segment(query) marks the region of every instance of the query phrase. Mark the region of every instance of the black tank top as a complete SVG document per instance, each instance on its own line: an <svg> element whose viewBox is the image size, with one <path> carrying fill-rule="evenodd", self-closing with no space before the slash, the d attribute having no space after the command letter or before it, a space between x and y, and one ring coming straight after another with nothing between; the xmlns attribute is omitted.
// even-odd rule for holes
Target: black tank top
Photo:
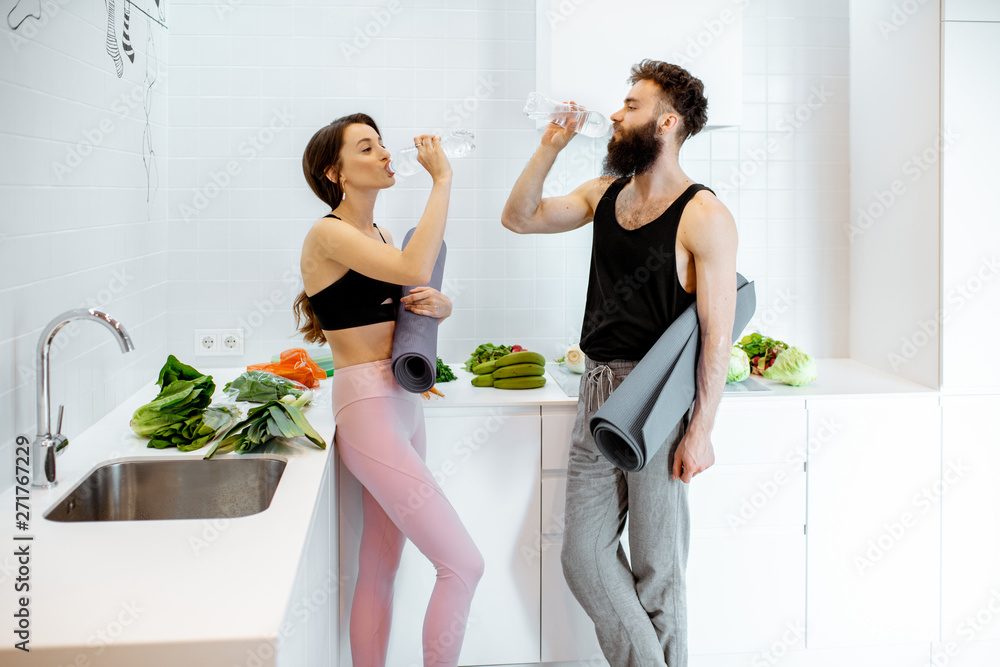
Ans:
<svg viewBox="0 0 1000 667"><path fill-rule="evenodd" d="M617 359L640 360L669 326L695 299L695 295L685 292L677 277L675 245L680 219L685 206L698 191L711 189L694 183L683 193L656 219L634 230L624 229L618 221L614 211L617 197L631 178L626 177L617 180L608 187L597 206L593 223L593 239L589 281L580 345L583 352L591 359L601 362Z"/></svg>
<svg viewBox="0 0 1000 667"><path fill-rule="evenodd" d="M396 316L396 309L401 293L401 286L372 278L349 269L346 274L315 294L307 296L316 319L324 330L337 330L394 320ZM332 213L324 217L341 219ZM384 243L384 238L375 224L377 230Z"/></svg>

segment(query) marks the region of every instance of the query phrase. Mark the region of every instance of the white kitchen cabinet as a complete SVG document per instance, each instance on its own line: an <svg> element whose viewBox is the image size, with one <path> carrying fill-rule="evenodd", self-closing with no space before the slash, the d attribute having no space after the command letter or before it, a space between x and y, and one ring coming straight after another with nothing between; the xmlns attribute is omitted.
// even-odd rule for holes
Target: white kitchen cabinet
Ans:
<svg viewBox="0 0 1000 667"><path fill-rule="evenodd" d="M768 649L774 642L784 642L789 650L805 648L805 538L799 525L797 532L789 528L754 531L734 536L725 531L693 530L688 565L688 595L690 654L704 654L761 651Z"/></svg>
<svg viewBox="0 0 1000 667"><path fill-rule="evenodd" d="M540 508L540 419L538 406L497 408L435 408L425 410L428 466L457 510L485 559L485 573L474 598L459 665L530 663L539 661L540 591L540 561L537 555ZM435 568L412 544L407 542L397 577L387 666L408 667L421 664L421 632L424 613L435 579ZM343 470L341 500L341 557L342 561L341 644L349 644L349 614L356 572L361 522L359 484ZM348 647L341 651L341 666L351 665Z"/></svg>
<svg viewBox="0 0 1000 667"><path fill-rule="evenodd" d="M939 667L945 665L949 667L992 667L1000 664L1000 641L974 641L943 642L932 646L931 655L931 667Z"/></svg>
<svg viewBox="0 0 1000 667"><path fill-rule="evenodd" d="M566 584L561 564L562 539L558 537L542 537L541 570L542 576L541 599L542 608L541 625L541 662L574 661L591 661L603 657L593 623L579 604Z"/></svg>
<svg viewBox="0 0 1000 667"><path fill-rule="evenodd" d="M994 514L1000 505L1000 425L997 421L1000 410L1000 396L947 396L942 398L943 440L943 463L946 475L951 479L942 507L942 641L964 644L969 641L1000 640L1000 528Z"/></svg>
<svg viewBox="0 0 1000 667"><path fill-rule="evenodd" d="M943 17L945 21L1000 21L1000 4L995 0L943 0Z"/></svg>
<svg viewBox="0 0 1000 667"><path fill-rule="evenodd" d="M338 567L335 524L332 519L335 514L336 484L336 467L333 456L326 458L326 467L301 558L296 573L294 587L280 630L275 659L277 667L297 667L301 665L332 667L338 663L337 635L330 630L336 625L338 594Z"/></svg>
<svg viewBox="0 0 1000 667"><path fill-rule="evenodd" d="M818 650L785 650L783 640L779 640L769 650L750 653L715 655L692 655L688 667L846 667L932 667L928 657L928 648L926 644L842 648ZM951 661L947 667L974 667L973 663L964 663L960 666ZM975 667L995 664L987 662L975 663Z"/></svg>
<svg viewBox="0 0 1000 667"><path fill-rule="evenodd" d="M774 641L794 628L792 648L804 648L805 596L805 486L806 414L803 400L727 400L720 408L713 434L717 464L691 484L692 545L688 564L689 647L692 654L765 650ZM575 412L543 406L542 558L542 661L589 661L600 654L593 624L566 586L560 562L561 537L564 521L566 455ZM622 543L627 545L627 528Z"/></svg>
<svg viewBox="0 0 1000 667"><path fill-rule="evenodd" d="M630 67L645 58L662 60L683 66L704 82L709 105L709 126L740 125L742 109L742 22L743 3L730 0L706 0L696 3L673 0L632 0L624 12L619 0L540 0L536 6L536 74L538 91L556 100L575 100L608 116L623 107Z"/></svg>
<svg viewBox="0 0 1000 667"><path fill-rule="evenodd" d="M994 344L996 332L1000 327L1000 217L991 196L1000 180L1000 169L993 148L1000 145L1000 127L996 122L995 111L1000 105L1000 49L1000 23L947 21L943 25L942 132L952 138L942 156L942 298L943 304L942 347L943 389L1000 389L1000 377L984 368L982 354ZM1000 2L979 3L984 15L987 3L992 9L994 20L1000 20Z"/></svg>
<svg viewBox="0 0 1000 667"><path fill-rule="evenodd" d="M808 648L815 648L937 641L939 635L940 589L941 427L938 395L930 394L905 397L834 398L809 400L808 523L807 594Z"/></svg>

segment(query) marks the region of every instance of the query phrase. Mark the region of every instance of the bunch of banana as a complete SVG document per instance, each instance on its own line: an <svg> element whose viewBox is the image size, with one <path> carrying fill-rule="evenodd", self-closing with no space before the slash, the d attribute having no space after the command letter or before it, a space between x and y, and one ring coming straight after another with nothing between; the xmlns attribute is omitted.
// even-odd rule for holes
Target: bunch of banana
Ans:
<svg viewBox="0 0 1000 667"><path fill-rule="evenodd" d="M546 379L543 375L545 360L544 356L536 352L528 351L520 351L511 353L494 360L477 365L472 369L475 375L472 379L473 386L491 386L502 389L530 389L544 386Z"/></svg>

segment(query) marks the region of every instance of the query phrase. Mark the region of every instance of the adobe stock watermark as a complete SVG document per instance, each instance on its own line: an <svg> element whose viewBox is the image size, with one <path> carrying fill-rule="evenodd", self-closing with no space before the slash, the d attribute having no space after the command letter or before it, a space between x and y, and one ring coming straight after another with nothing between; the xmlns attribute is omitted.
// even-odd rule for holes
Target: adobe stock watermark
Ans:
<svg viewBox="0 0 1000 667"><path fill-rule="evenodd" d="M246 667L262 667L266 664L272 664L277 650L303 626L312 615L332 605L336 606L338 602L337 598L346 578L328 570L325 579L309 592L291 600L286 616L282 620L273 640L264 640L254 648L248 648L242 665Z"/></svg>
<svg viewBox="0 0 1000 667"><path fill-rule="evenodd" d="M103 654L107 647L119 640L127 628L133 624L145 610L137 605L134 600L128 603L122 602L118 614L103 627L98 629L87 638L87 645L94 649L94 656L99 656ZM80 655L73 664L89 664L79 662Z"/></svg>
<svg viewBox="0 0 1000 667"><path fill-rule="evenodd" d="M120 295L124 293L135 280L135 276L125 267L117 267L111 270L111 276L105 287L99 290L95 295L87 297L75 306L80 309L92 309L103 311ZM59 335L54 338L50 347L50 360L57 359L59 354L68 346L71 341L80 335L81 331L80 320L72 320L60 329ZM36 376L36 370L33 365L27 366L20 364L18 368L19 379L23 382L35 381Z"/></svg>
<svg viewBox="0 0 1000 667"><path fill-rule="evenodd" d="M801 646L805 636L805 630L804 621L796 619L797 620L786 622L784 633L766 649L762 650L751 659L751 667L770 667L781 661L794 647Z"/></svg>
<svg viewBox="0 0 1000 667"><path fill-rule="evenodd" d="M223 20L236 11L234 10L243 4L244 0L222 0L214 4L214 8L218 19Z"/></svg>
<svg viewBox="0 0 1000 667"><path fill-rule="evenodd" d="M776 470L769 479L758 482L756 490L742 499L738 511L727 514L726 520L731 530L735 533L755 520L761 511L778 495L780 490L791 480L784 470ZM798 447L786 455L785 462L789 464L805 464L809 457L817 455L825 445L829 444L843 428L843 424L832 418L824 418L814 436L810 437L805 447Z"/></svg>
<svg viewBox="0 0 1000 667"><path fill-rule="evenodd" d="M902 178L894 178L885 189L874 191L868 204L858 209L856 213L856 220L843 225L850 244L871 229L908 191L907 181ZM961 137L953 129L949 128L938 136L934 143L918 153L912 155L900 166L900 172L912 184L917 182L940 161L941 155Z"/></svg>
<svg viewBox="0 0 1000 667"><path fill-rule="evenodd" d="M502 429L507 419L497 408L488 409L490 416L485 419L482 425L476 428L461 439L453 443L449 455L438 468L431 473L438 486L443 488L449 479L459 473L461 464L466 463L489 442L493 435ZM404 503L396 503L393 508L400 519L412 516L421 510L429 499L437 493L437 489L426 482L411 489Z"/></svg>
<svg viewBox="0 0 1000 667"><path fill-rule="evenodd" d="M41 30L45 29L53 19L71 0L42 0L39 4L39 17L30 14L30 18L25 18L17 30L9 30L8 35L8 40L15 53L19 53L22 47L31 43Z"/></svg>
<svg viewBox="0 0 1000 667"><path fill-rule="evenodd" d="M585 4L588 0L561 0L554 10L550 9L546 10L545 15L551 28L555 29L560 24L569 19L577 10L581 6Z"/></svg>
<svg viewBox="0 0 1000 667"><path fill-rule="evenodd" d="M501 82L495 79L491 73L486 76L478 75L473 93L450 107L444 115L444 121L450 128L457 129L476 112L482 102L492 98L501 86Z"/></svg>
<svg viewBox="0 0 1000 667"><path fill-rule="evenodd" d="M689 36L683 52L675 51L671 57L671 62L690 69L700 57L706 53L712 46L726 31L730 27L734 25L739 17L738 13L732 9L726 8L721 11L717 17L703 20L702 29L693 35ZM745 9L751 4L751 0L733 0L733 5L741 9Z"/></svg>
<svg viewBox="0 0 1000 667"><path fill-rule="evenodd" d="M977 269L962 282L949 290L944 296L944 307L932 316L917 323L917 328L910 335L902 337L897 351L887 353L887 360L894 371L905 365L917 356L919 351L938 338L942 326L955 314L963 310L987 285L1000 271L1000 262L996 254L982 259Z"/></svg>
<svg viewBox="0 0 1000 667"><path fill-rule="evenodd" d="M762 147L751 149L747 152L747 158L740 161L739 165L734 169L728 181L715 186L715 190L722 196L735 193L763 168L767 164L768 158L780 150L784 140L792 136L812 119L817 111L824 107L833 97L833 92L823 84L813 85L810 89L808 97L793 110L781 118L776 125L776 129L784 134L780 140L769 135Z"/></svg>
<svg viewBox="0 0 1000 667"><path fill-rule="evenodd" d="M961 460L949 461L940 479L934 481L912 496L911 502L912 508L904 511L892 521L883 523L883 531L875 538L868 540L867 547L863 553L856 554L852 560L859 574L863 576L866 572L884 559L904 538L907 533L919 523L920 518L926 515L934 506L938 505L947 491L961 480L972 468L963 464Z"/></svg>
<svg viewBox="0 0 1000 667"><path fill-rule="evenodd" d="M747 326L745 330L750 331L754 330L759 331L765 330L774 324L785 314L791 311L798 300L797 296L782 289L777 289L774 298L769 305L765 309L756 311L753 317Z"/></svg>
<svg viewBox="0 0 1000 667"><path fill-rule="evenodd" d="M903 0L903 2L893 5L892 10L888 17L880 19L875 23L884 41L888 41L891 35L899 30L908 23L911 18L916 15L921 8L929 2L929 0ZM937 7L938 2L930 2L931 5Z"/></svg>
<svg viewBox="0 0 1000 667"><path fill-rule="evenodd" d="M100 120L96 126L83 130L81 140L67 147L65 156L61 162L52 161L51 166L54 174L60 183L82 165L93 152L104 143L106 139L116 131L119 126L113 118L109 116ZM143 105L146 90L141 86L136 85L132 90L117 97L111 104L111 111L122 117L128 118L132 110ZM157 82L162 75L165 79L167 75L165 70L157 72Z"/></svg>
<svg viewBox="0 0 1000 667"><path fill-rule="evenodd" d="M989 598L985 604L964 619L956 628L956 632L964 642L950 641L941 645L937 645L931 656L931 667L947 667L953 658L957 657L968 643L974 641L1000 617L1000 588L995 586L988 591Z"/></svg>
<svg viewBox="0 0 1000 667"><path fill-rule="evenodd" d="M355 57L359 55L389 26L393 19L401 13L403 9L400 0L389 0L385 8L376 8L371 11L371 19L362 26L355 26L353 41L340 42L340 50L348 64Z"/></svg>
<svg viewBox="0 0 1000 667"><path fill-rule="evenodd" d="M185 221L189 221L200 212L205 210L214 199L231 183L233 178L242 172L245 164L259 156L275 139L277 135L289 128L294 117L287 109L274 111L267 125L248 137L238 146L237 151L243 160L231 159L221 168L208 174L210 181L196 190L190 203L182 203L179 208L179 212Z"/></svg>

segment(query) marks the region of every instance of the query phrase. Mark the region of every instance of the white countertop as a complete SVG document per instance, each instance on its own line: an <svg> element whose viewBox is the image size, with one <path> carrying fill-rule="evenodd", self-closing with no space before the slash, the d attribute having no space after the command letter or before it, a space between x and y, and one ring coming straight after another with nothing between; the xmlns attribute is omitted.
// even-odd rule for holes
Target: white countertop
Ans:
<svg viewBox="0 0 1000 667"><path fill-rule="evenodd" d="M189 453L146 448L146 440L135 436L127 425L134 410L154 397L158 388L151 382L82 434L70 434L70 445L57 460L58 487L31 493L31 577L32 649L96 646L98 632L115 627L116 619L133 615L116 640L117 645L157 643L177 646L197 642L256 642L276 636L287 605L324 470L332 450L333 423L328 380L324 381L307 417L329 446L325 451L303 446L281 448L276 454L288 462L269 509L255 515L233 519L62 523L45 520L42 516L98 465L115 460L138 458L201 458L207 449ZM725 401L854 397L881 394L936 393L930 388L903 380L846 358L819 360L819 380L805 387L788 387L753 376L772 391L725 393ZM578 399L568 397L551 378L545 387L526 391L473 387L461 363L450 364L458 380L437 385L446 397L432 396L426 407L575 405ZM10 634L0 647L0 660L4 665L33 664L26 654L12 650ZM9 579L0 598L0 616L11 620L15 602ZM239 368L202 369L213 376L219 389L243 370ZM7 527L13 525L14 489L0 497ZM8 555L5 565L9 570L13 562Z"/></svg>

